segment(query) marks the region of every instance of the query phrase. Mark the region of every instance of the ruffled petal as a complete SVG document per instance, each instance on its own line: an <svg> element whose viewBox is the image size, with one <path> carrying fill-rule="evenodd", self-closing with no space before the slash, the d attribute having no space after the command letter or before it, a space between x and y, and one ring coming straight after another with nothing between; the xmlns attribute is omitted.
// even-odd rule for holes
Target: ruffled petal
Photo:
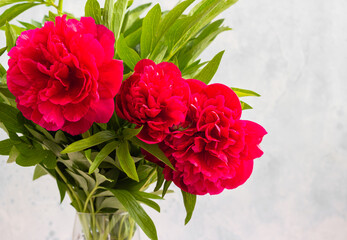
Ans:
<svg viewBox="0 0 347 240"><path fill-rule="evenodd" d="M233 178L222 181L223 188L224 187L228 189L233 189L243 184L247 181L251 174L253 170L253 160L248 160L250 161L242 161L236 172L236 174Z"/></svg>
<svg viewBox="0 0 347 240"><path fill-rule="evenodd" d="M123 66L121 61L113 60L115 39L113 33L105 27L96 25L94 19L82 16L81 20L71 19L67 20L65 15L56 17L55 22L46 22L44 26L33 30L25 31L18 37L16 46L10 51L9 69L7 73L7 79L8 87L15 97L19 109L25 117L50 131L65 130L74 135L80 134L87 130L94 122L107 122L111 117L114 110L114 98L121 84L123 73Z"/></svg>
<svg viewBox="0 0 347 240"><path fill-rule="evenodd" d="M137 73L143 73L145 69L145 67L152 66L156 66L155 62L149 59L143 59L139 61L136 65L134 71Z"/></svg>
<svg viewBox="0 0 347 240"><path fill-rule="evenodd" d="M118 92L122 83L124 66L123 67L123 62L119 60L111 60L111 61L107 63L102 65L99 69L99 82L98 91L100 95L100 98L114 98L114 97Z"/></svg>
<svg viewBox="0 0 347 240"><path fill-rule="evenodd" d="M245 124L245 147L241 154L241 158L244 160L253 160L253 159L261 157L263 155L263 151L260 149L259 145L261 142L263 138L267 133L265 129L260 125L256 123L251 121L243 120L242 122L246 123Z"/></svg>

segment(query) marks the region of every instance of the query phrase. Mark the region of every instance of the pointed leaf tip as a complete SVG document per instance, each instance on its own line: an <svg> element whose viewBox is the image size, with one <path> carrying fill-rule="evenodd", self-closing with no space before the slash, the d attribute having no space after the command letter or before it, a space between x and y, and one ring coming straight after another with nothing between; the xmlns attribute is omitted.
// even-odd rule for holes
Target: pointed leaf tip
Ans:
<svg viewBox="0 0 347 240"><path fill-rule="evenodd" d="M186 216L185 221L185 225L189 222L192 216L196 203L196 195L188 193L182 190L181 192L182 192L183 199L187 215Z"/></svg>

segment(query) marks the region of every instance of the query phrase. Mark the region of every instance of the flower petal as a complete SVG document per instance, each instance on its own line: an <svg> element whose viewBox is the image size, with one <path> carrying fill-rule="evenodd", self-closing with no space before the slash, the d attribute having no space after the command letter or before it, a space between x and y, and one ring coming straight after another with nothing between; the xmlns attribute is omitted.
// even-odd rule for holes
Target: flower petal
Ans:
<svg viewBox="0 0 347 240"><path fill-rule="evenodd" d="M154 66L152 67L156 66L155 62L149 59L143 59L139 61L136 65L134 71L137 73L143 73L145 69L145 67L150 66Z"/></svg>
<svg viewBox="0 0 347 240"><path fill-rule="evenodd" d="M263 155L263 151L260 149L259 144L261 143L262 139L267 133L265 129L260 125L256 123L251 121L243 120L242 122L246 123L245 124L245 147L242 153L241 154L241 158L245 160L253 160L253 159L261 157Z"/></svg>
<svg viewBox="0 0 347 240"><path fill-rule="evenodd" d="M100 95L101 98L114 98L114 97L118 92L120 88L123 78L123 71L124 67L122 61L118 60L111 60L111 61L107 63L102 65L99 69L99 84L98 91Z"/></svg>

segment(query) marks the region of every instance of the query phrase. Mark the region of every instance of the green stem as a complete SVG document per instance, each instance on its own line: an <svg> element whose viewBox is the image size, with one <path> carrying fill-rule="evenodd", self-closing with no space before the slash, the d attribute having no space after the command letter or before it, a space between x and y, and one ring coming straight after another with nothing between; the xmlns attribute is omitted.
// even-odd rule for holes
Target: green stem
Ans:
<svg viewBox="0 0 347 240"><path fill-rule="evenodd" d="M56 176L52 175L50 171L47 171L46 167L42 164L39 164L40 166L46 170L46 172L54 178L56 178ZM70 198L70 200L73 200L73 196L72 195L73 191L69 191L71 190L69 188L67 192ZM66 179L64 175L61 173L62 176L60 177L64 177Z"/></svg>
<svg viewBox="0 0 347 240"><path fill-rule="evenodd" d="M97 184L90 193L87 198L84 205L83 212L86 212L88 204L88 203L91 199L93 195L98 188ZM91 204L92 206L92 201Z"/></svg>
<svg viewBox="0 0 347 240"><path fill-rule="evenodd" d="M68 182L66 178L59 168L57 166L55 169L56 171L62 179L68 188L68 189L71 193L73 196L73 197L72 199L70 193L69 195L71 199L71 200L75 199L78 205L79 209L79 211L77 208L77 210L79 213L82 209L82 205L78 197L75 192L71 186Z"/></svg>
<svg viewBox="0 0 347 240"><path fill-rule="evenodd" d="M143 191L147 189L149 186L151 182L152 177L156 174L156 172L154 168L151 173L150 173L148 178L147 179L147 180L144 185L143 185L139 191Z"/></svg>
<svg viewBox="0 0 347 240"><path fill-rule="evenodd" d="M118 116L116 113L117 112L114 112L114 116L116 121L116 126L118 130L120 128L120 124Z"/></svg>
<svg viewBox="0 0 347 240"><path fill-rule="evenodd" d="M88 222L90 222L87 215L83 214L79 215L78 215L80 222L82 226L82 231L83 231L85 235L88 240L90 239L91 240L93 239L93 236L91 234Z"/></svg>
<svg viewBox="0 0 347 240"><path fill-rule="evenodd" d="M63 0L59 0L58 7L57 11L58 9L58 14L61 15L62 15L63 11L62 13L63 4Z"/></svg>
<svg viewBox="0 0 347 240"><path fill-rule="evenodd" d="M105 230L103 234L104 235L100 235L100 239L98 240L107 240L108 238L108 236L111 232L112 228L110 228L111 223L112 225L113 218L112 216L110 223L109 221L109 223L105 228Z"/></svg>
<svg viewBox="0 0 347 240"><path fill-rule="evenodd" d="M119 225L118 238L119 239L121 239L121 234L124 222L126 216L123 216Z"/></svg>
<svg viewBox="0 0 347 240"><path fill-rule="evenodd" d="M82 211L82 206L78 197L73 189L68 183L66 178L59 168L57 166L55 169L58 174L62 179L67 186L68 188L67 192L72 202L74 198L79 206L79 209L76 209L79 213L81 209ZM84 228L84 232L86 235L87 233L91 240L88 224L86 221L86 218L85 220L84 215L78 215L80 219L80 223L81 223L83 230ZM50 174L52 173L46 170L52 177L57 178L57 176ZM44 164L40 164L41 167L45 169L47 169L42 165Z"/></svg>
<svg viewBox="0 0 347 240"><path fill-rule="evenodd" d="M94 237L94 239L97 239L98 233L96 230L97 230L97 226L95 213L93 204L91 201L91 209L92 221L91 226L92 224L92 230Z"/></svg>
<svg viewBox="0 0 347 240"><path fill-rule="evenodd" d="M11 104L6 96L1 93L0 92L1 99L2 97L4 101L9 105L11 105Z"/></svg>
<svg viewBox="0 0 347 240"><path fill-rule="evenodd" d="M130 225L130 229L128 237L129 240L131 240L131 238L132 238L134 234L134 230L135 222L134 221L129 219Z"/></svg>

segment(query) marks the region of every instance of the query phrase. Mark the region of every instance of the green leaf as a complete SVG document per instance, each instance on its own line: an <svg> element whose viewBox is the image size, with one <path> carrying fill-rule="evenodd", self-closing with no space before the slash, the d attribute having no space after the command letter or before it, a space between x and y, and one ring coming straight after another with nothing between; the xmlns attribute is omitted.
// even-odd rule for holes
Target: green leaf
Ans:
<svg viewBox="0 0 347 240"><path fill-rule="evenodd" d="M222 57L224 53L224 51L221 51L195 76L194 79L197 79L207 84L209 83L217 71Z"/></svg>
<svg viewBox="0 0 347 240"><path fill-rule="evenodd" d="M56 180L60 196L60 203L62 203L64 199L66 194L67 188L66 184L62 181L61 182L60 177L56 177ZM78 209L78 208L79 207L75 208Z"/></svg>
<svg viewBox="0 0 347 240"><path fill-rule="evenodd" d="M93 188L94 190L94 188L96 184L96 180L92 177L86 173L86 172L79 169L76 169L77 173L83 177L86 181L88 186L88 190L91 191Z"/></svg>
<svg viewBox="0 0 347 240"><path fill-rule="evenodd" d="M34 20L31 20L32 25L36 26L37 28L41 28L43 26L42 23Z"/></svg>
<svg viewBox="0 0 347 240"><path fill-rule="evenodd" d="M105 142L113 139L116 138L116 134L110 131L101 131L89 137L78 141L71 144L64 149L61 153L63 154L67 153L76 152L92 147Z"/></svg>
<svg viewBox="0 0 347 240"><path fill-rule="evenodd" d="M103 20L104 24L107 28L111 29L112 23L113 13L114 5L114 1L112 0L105 0L105 2L103 12Z"/></svg>
<svg viewBox="0 0 347 240"><path fill-rule="evenodd" d="M150 153L161 161L167 165L172 169L175 170L171 163L164 153L163 152L158 146L157 144L148 144L140 140L136 137L133 137L133 138L129 140L134 144L145 150Z"/></svg>
<svg viewBox="0 0 347 240"><path fill-rule="evenodd" d="M179 45L182 47L187 43L180 45L178 41L182 41L183 37L188 33L189 29L193 27L196 22L200 20L197 16L191 16L189 17L184 17L176 21L164 36L165 36L165 40L167 47L168 45L168 50L170 54L167 60L170 60L172 56L176 55L174 54L180 49L175 45ZM175 47L176 46L176 49L172 49Z"/></svg>
<svg viewBox="0 0 347 240"><path fill-rule="evenodd" d="M217 16L236 2L238 0L205 0L196 5L197 8L192 10L188 16L177 20L170 30L168 32L166 39L169 43L169 47L170 53L167 59L169 60L181 49L194 38L194 36L198 33Z"/></svg>
<svg viewBox="0 0 347 240"><path fill-rule="evenodd" d="M70 205L73 207L78 211L78 209L80 209L80 207L76 200L72 200L74 201L71 201ZM83 211L83 209L82 209L79 211ZM63 193L65 194L65 192ZM65 195L63 196L65 197Z"/></svg>
<svg viewBox="0 0 347 240"><path fill-rule="evenodd" d="M204 0L202 1L201 1L192 8L189 14L190 15L194 15L194 14L196 15L200 13L204 10L208 8L209 7L211 3L215 3L215 6L219 0Z"/></svg>
<svg viewBox="0 0 347 240"><path fill-rule="evenodd" d="M4 85L0 84L0 93L3 94L6 98L13 99L14 101L15 97L9 90L8 91L7 85Z"/></svg>
<svg viewBox="0 0 347 240"><path fill-rule="evenodd" d="M128 46L128 47L133 48L137 47L135 46L141 43L140 42L142 32L142 28L140 28L138 29L132 33L125 37L125 41Z"/></svg>
<svg viewBox="0 0 347 240"><path fill-rule="evenodd" d="M27 0L0 0L0 7L7 5L12 4L19 2L27 2Z"/></svg>
<svg viewBox="0 0 347 240"><path fill-rule="evenodd" d="M123 25L124 31L128 30L139 18L142 13L152 4L150 3L145 4L141 5L126 13L125 19L126 19L125 25Z"/></svg>
<svg viewBox="0 0 347 240"><path fill-rule="evenodd" d="M6 27L5 31L6 39L7 50L10 51L12 47L14 47L16 43L17 36L15 31L11 25L7 22L6 23Z"/></svg>
<svg viewBox="0 0 347 240"><path fill-rule="evenodd" d="M51 12L50 10L48 13L48 17L46 14L44 17L44 21L50 21L54 22L56 17L60 15L59 14Z"/></svg>
<svg viewBox="0 0 347 240"><path fill-rule="evenodd" d="M134 50L128 47L126 43L123 35L121 34L117 42L116 47L117 52L119 56L124 62L131 70L134 70L135 66L141 59L137 52Z"/></svg>
<svg viewBox="0 0 347 240"><path fill-rule="evenodd" d="M0 141L0 155L9 155L12 147L13 145L12 141L9 139L4 140Z"/></svg>
<svg viewBox="0 0 347 240"><path fill-rule="evenodd" d="M103 130L107 130L107 123L96 123L96 125L97 125Z"/></svg>
<svg viewBox="0 0 347 240"><path fill-rule="evenodd" d="M42 166L38 164L39 165L36 165L33 176L33 180L36 180L41 177L47 174L47 172Z"/></svg>
<svg viewBox="0 0 347 240"><path fill-rule="evenodd" d="M163 45L162 48L159 53L155 53L154 57L151 56L150 58L152 58L155 63L158 64L163 61L164 58L166 53L167 53L167 51L168 47Z"/></svg>
<svg viewBox="0 0 347 240"><path fill-rule="evenodd" d="M142 125L140 128L134 128L136 129L131 128L127 128L123 129L122 134L124 138L125 139L127 140L132 138L139 134L141 131L143 127Z"/></svg>
<svg viewBox="0 0 347 240"><path fill-rule="evenodd" d="M98 188L100 189L96 192L99 192L93 195L96 197L114 197L114 196L110 191L106 190L103 188ZM120 204L119 204L120 206L122 205Z"/></svg>
<svg viewBox="0 0 347 240"><path fill-rule="evenodd" d="M89 0L86 2L85 9L85 16L87 17L91 17L95 20L96 24L101 24L101 10L99 2L96 0Z"/></svg>
<svg viewBox="0 0 347 240"><path fill-rule="evenodd" d="M25 129L23 125L18 122L17 114L19 114L19 110L6 104L2 103L0 103L0 122L1 122L5 125L8 130L13 132L24 133Z"/></svg>
<svg viewBox="0 0 347 240"><path fill-rule="evenodd" d="M87 180L85 178L78 174L68 169L65 171L68 172L71 177L76 181L78 187L82 188L84 192L88 192L89 191L88 186Z"/></svg>
<svg viewBox="0 0 347 240"><path fill-rule="evenodd" d="M43 141L46 139L43 135L34 130L29 126L26 124L24 125L26 129L30 132L31 135L37 139L42 142Z"/></svg>
<svg viewBox="0 0 347 240"><path fill-rule="evenodd" d="M156 169L157 173L157 182L154 190L155 192L159 190L163 184L165 179L164 180L163 168L162 168L158 166L157 167Z"/></svg>
<svg viewBox="0 0 347 240"><path fill-rule="evenodd" d="M169 181L165 180L164 186L162 194L162 198L164 198L164 197L168 191L169 188L172 182L173 181Z"/></svg>
<svg viewBox="0 0 347 240"><path fill-rule="evenodd" d="M242 109L242 110L253 109L250 105L242 101L240 101Z"/></svg>
<svg viewBox="0 0 347 240"><path fill-rule="evenodd" d="M196 195L188 193L182 190L181 190L183 198L184 204L186 211L187 214L185 220L185 224L187 224L190 220L192 216L196 203Z"/></svg>
<svg viewBox="0 0 347 240"><path fill-rule="evenodd" d="M16 159L16 163L19 165L24 167L33 166L39 163L44 162L50 161L52 157L52 153L50 151L44 150L43 150L41 146L37 144L31 145L26 144L24 143L20 143L22 144L17 144L16 147L20 153L18 157Z"/></svg>
<svg viewBox="0 0 347 240"><path fill-rule="evenodd" d="M120 209L124 209L124 208L120 202L119 202L117 198L112 195L114 197L108 197L103 200L100 204L101 205L97 206L97 210L99 211L105 208Z"/></svg>
<svg viewBox="0 0 347 240"><path fill-rule="evenodd" d="M211 5L215 7L214 11L218 10L219 13L225 10L238 1L236 0L204 0L202 1L196 5L194 7L190 12L189 15L198 14L207 10L208 10Z"/></svg>
<svg viewBox="0 0 347 240"><path fill-rule="evenodd" d="M196 72L198 72L200 68L207 64L207 62L200 63L200 60L198 60L194 62L187 67L182 71L182 75L185 79L189 79L194 77L196 74Z"/></svg>
<svg viewBox="0 0 347 240"><path fill-rule="evenodd" d="M184 1L175 6L171 11L166 14L165 15L159 25L157 37L158 37L159 40L164 34L173 24L182 14L195 0L188 0Z"/></svg>
<svg viewBox="0 0 347 240"><path fill-rule="evenodd" d="M131 34L141 28L142 28L143 18L138 18L129 28L124 31L122 31L122 32L124 36L125 37Z"/></svg>
<svg viewBox="0 0 347 240"><path fill-rule="evenodd" d="M127 8L130 8L133 4L134 0L129 0L127 6Z"/></svg>
<svg viewBox="0 0 347 240"><path fill-rule="evenodd" d="M19 153L18 149L14 146L13 146L10 151L8 161L7 159L7 163L11 163L15 162L20 153Z"/></svg>
<svg viewBox="0 0 347 240"><path fill-rule="evenodd" d="M54 137L54 141L60 144L61 143L66 143L67 141L67 139L63 131L59 130L58 130L55 135Z"/></svg>
<svg viewBox="0 0 347 240"><path fill-rule="evenodd" d="M154 223L141 206L136 200L134 196L132 194L125 190L115 189L109 189L121 203L129 213L129 214L141 228L146 235L152 240L156 240L158 239L157 234Z"/></svg>
<svg viewBox="0 0 347 240"><path fill-rule="evenodd" d="M16 35L20 35L23 31L26 31L26 28L21 27L16 25L10 24L10 25L13 29ZM0 27L0 30L6 31L6 23L4 26Z"/></svg>
<svg viewBox="0 0 347 240"><path fill-rule="evenodd" d="M113 141L105 145L97 155L94 160L89 169L89 174L92 174L99 166L104 159L112 152L118 147L119 143L120 142Z"/></svg>
<svg viewBox="0 0 347 240"><path fill-rule="evenodd" d="M218 32L219 32L222 30L231 30L231 28L227 27L221 27L221 26L224 21L224 19L220 19L208 24L207 26L202 29L201 34L200 32L196 40L199 42L207 38L210 38L211 34L213 36L216 36Z"/></svg>
<svg viewBox="0 0 347 240"><path fill-rule="evenodd" d="M21 144L25 141L23 141L24 139L25 138L20 138L15 132L11 131L8 132L9 137L14 145ZM30 145L31 145L31 143L27 143Z"/></svg>
<svg viewBox="0 0 347 240"><path fill-rule="evenodd" d="M179 67L185 70L186 66L193 62L211 43L219 34L225 31L231 30L231 28L225 27L220 27L224 20L222 19L223 20L218 20L212 23L207 25L198 36L190 42L184 47L179 52Z"/></svg>
<svg viewBox="0 0 347 240"><path fill-rule="evenodd" d="M88 149L84 151L84 154L86 158L87 158L90 163L92 162L91 157L91 149Z"/></svg>
<svg viewBox="0 0 347 240"><path fill-rule="evenodd" d="M114 184L116 184L118 181L119 176L121 171L116 168L113 168L111 169L107 172L104 174L107 179Z"/></svg>
<svg viewBox="0 0 347 240"><path fill-rule="evenodd" d="M131 193L136 199L136 200L141 202L152 208L158 212L160 212L160 206L155 202L138 194L140 192L131 192Z"/></svg>
<svg viewBox="0 0 347 240"><path fill-rule="evenodd" d="M6 71L0 63L0 74L4 74L1 76L0 77L0 85L2 83L6 83L7 82L6 75ZM5 74L4 72L5 70Z"/></svg>
<svg viewBox="0 0 347 240"><path fill-rule="evenodd" d="M50 151L45 151L45 157L42 162L45 166L46 167L49 169L54 169L57 165L57 160L55 154Z"/></svg>
<svg viewBox="0 0 347 240"><path fill-rule="evenodd" d="M76 168L73 166L77 166L78 169L82 169L85 171L87 171L88 170L90 166L90 162L88 160L82 152L73 152L67 154L69 160L65 160L61 162L63 163L71 169L72 169Z"/></svg>
<svg viewBox="0 0 347 240"><path fill-rule="evenodd" d="M39 125L35 125L36 130L40 132L48 139L52 141L54 141L54 139L52 135L45 129Z"/></svg>
<svg viewBox="0 0 347 240"><path fill-rule="evenodd" d="M143 21L142 28L141 41L140 45L141 49L141 57L143 58L147 58L154 48L156 43L156 36L161 17L161 11L160 6L161 5L157 4L149 11Z"/></svg>
<svg viewBox="0 0 347 240"><path fill-rule="evenodd" d="M22 3L20 4L19 4L12 6L4 11L0 17L0 27L4 26L6 22L9 22L14 18L23 12L29 9L30 8L42 4L40 3Z"/></svg>
<svg viewBox="0 0 347 240"><path fill-rule="evenodd" d="M7 47L6 45L5 47L1 48L0 51L0 56L2 56L5 51L6 51ZM3 73L2 71L0 76L4 75L3 74Z"/></svg>
<svg viewBox="0 0 347 240"><path fill-rule="evenodd" d="M43 142L44 146L48 149L54 154L56 155L54 156L60 157L61 155L61 151L63 150L60 145L59 145L54 142L47 139L44 139Z"/></svg>
<svg viewBox="0 0 347 240"><path fill-rule="evenodd" d="M28 30L32 29L36 29L38 27L34 25L26 22L20 21L18 19L18 22L22 25Z"/></svg>
<svg viewBox="0 0 347 240"><path fill-rule="evenodd" d="M96 184L99 185L106 181L110 182L114 182L113 181L112 179L108 179L107 177L102 174L98 173L98 171L96 171L94 172L95 176Z"/></svg>
<svg viewBox="0 0 347 240"><path fill-rule="evenodd" d="M118 39L121 31L124 20L125 15L128 3L128 0L117 0L115 4L114 5L112 26L113 34L114 32L116 43Z"/></svg>
<svg viewBox="0 0 347 240"><path fill-rule="evenodd" d="M124 81L130 77L133 73L134 72L130 72L124 75L123 76L123 81ZM118 116L117 117L118 119Z"/></svg>
<svg viewBox="0 0 347 240"><path fill-rule="evenodd" d="M0 65L0 83L2 83L3 82L1 78L5 77L6 80L6 70L2 65L1 63ZM8 47L5 47L5 51L7 48Z"/></svg>
<svg viewBox="0 0 347 240"><path fill-rule="evenodd" d="M127 176L134 180L138 182L139 180L136 169L134 160L130 154L129 149L128 141L124 141L120 143L119 147L116 152L117 158L123 171L127 174Z"/></svg>
<svg viewBox="0 0 347 240"><path fill-rule="evenodd" d="M132 192L131 192L134 196L137 195L137 196L141 196L142 198L155 199L162 200L163 198L155 194L151 193L150 193L139 191L134 192L136 191Z"/></svg>
<svg viewBox="0 0 347 240"><path fill-rule="evenodd" d="M230 88L236 93L238 97L254 96L258 97L262 96L261 95L253 91L244 89L236 88L232 88L234 87Z"/></svg>
<svg viewBox="0 0 347 240"><path fill-rule="evenodd" d="M91 133L88 129L87 131L81 134L83 139L85 139L91 136ZM94 125L92 129L96 128L95 127Z"/></svg>

